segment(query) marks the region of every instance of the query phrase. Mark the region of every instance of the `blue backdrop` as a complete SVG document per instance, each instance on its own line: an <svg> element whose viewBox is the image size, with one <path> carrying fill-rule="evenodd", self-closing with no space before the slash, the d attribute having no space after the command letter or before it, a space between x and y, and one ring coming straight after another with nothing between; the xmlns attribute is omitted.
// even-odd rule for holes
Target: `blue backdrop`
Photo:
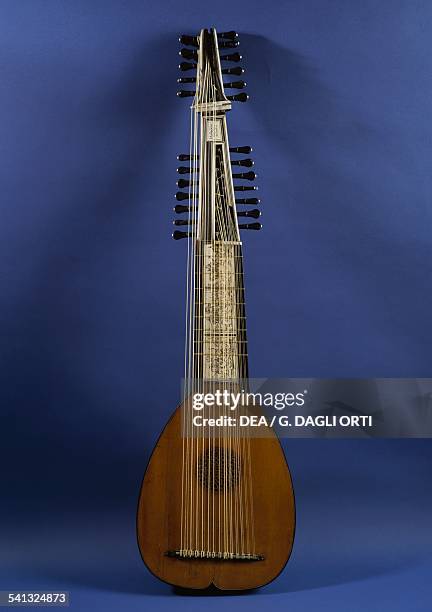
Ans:
<svg viewBox="0 0 432 612"><path fill-rule="evenodd" d="M1 546L0 589L66 588L78 610L194 609L269 606L279 610L421 611L430 609L431 533L431 444L426 441L290 441L286 449L296 488L298 527L293 557L280 579L255 594L236 597L180 597L149 575L140 561L134 530L136 499L146 461L157 436L178 401L182 371L185 280L185 244L171 241L177 154L188 149L188 102L176 98L178 35L211 26L239 30L251 102L235 106L229 117L231 145L253 145L262 202L264 230L244 237L251 374L256 377L431 376L431 219L432 4L425 1L291 1L183 2L3 0L0 4L0 122L1 433Z"/></svg>

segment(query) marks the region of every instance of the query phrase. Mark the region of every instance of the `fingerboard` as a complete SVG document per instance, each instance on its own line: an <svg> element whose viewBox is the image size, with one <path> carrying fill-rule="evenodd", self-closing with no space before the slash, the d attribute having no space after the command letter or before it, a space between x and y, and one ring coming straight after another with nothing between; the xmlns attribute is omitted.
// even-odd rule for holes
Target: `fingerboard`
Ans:
<svg viewBox="0 0 432 612"><path fill-rule="evenodd" d="M194 350L197 370L196 377L208 380L236 380L246 378L248 370L243 274L241 244L232 242L215 241L199 244L197 254L199 262L196 283Z"/></svg>
<svg viewBox="0 0 432 612"><path fill-rule="evenodd" d="M247 377L247 350L243 274L240 243L212 242L202 244L200 248L201 252L200 281L197 285L195 328L195 347L196 362L203 378L207 380L236 380Z"/></svg>

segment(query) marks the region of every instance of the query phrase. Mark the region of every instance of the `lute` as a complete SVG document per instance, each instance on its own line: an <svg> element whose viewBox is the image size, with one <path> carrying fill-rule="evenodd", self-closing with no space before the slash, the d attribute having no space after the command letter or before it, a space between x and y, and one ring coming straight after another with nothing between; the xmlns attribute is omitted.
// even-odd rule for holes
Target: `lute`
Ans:
<svg viewBox="0 0 432 612"><path fill-rule="evenodd" d="M231 64L239 61L237 33L203 29L198 36L182 36L179 41L183 43L180 83L188 86L177 94L182 98L190 98L190 152L177 156L180 161L177 200L174 211L180 215L175 223L174 239L187 241L187 285L185 370L183 400L166 425L151 456L143 480L137 514L137 537L143 561L152 573L167 583L185 588L204 589L212 585L222 590L244 590L266 585L281 572L291 553L295 524L294 498L290 474L278 439L273 432L265 437L258 437L246 427L240 427L238 416L259 413L259 407L243 405L234 410L230 404L205 406L196 401L220 391L243 391L248 386L248 363L241 230L259 230L260 208L243 208L259 205L259 200L248 192L257 189L250 184L255 178L252 159L238 154L250 155L251 147L229 147L226 114L235 102L248 100L245 92L227 96L225 89L244 89L243 68ZM224 75L235 80L224 82Z"/></svg>

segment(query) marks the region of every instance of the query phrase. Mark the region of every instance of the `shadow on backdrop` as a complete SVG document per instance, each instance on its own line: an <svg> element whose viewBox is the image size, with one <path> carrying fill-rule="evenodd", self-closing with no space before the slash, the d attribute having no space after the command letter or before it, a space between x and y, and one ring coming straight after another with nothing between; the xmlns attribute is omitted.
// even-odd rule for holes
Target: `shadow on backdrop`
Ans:
<svg viewBox="0 0 432 612"><path fill-rule="evenodd" d="M31 277L20 289L19 301L5 306L2 313L5 332L2 345L2 430L10 432L2 439L1 454L10 468L2 475L9 493L1 511L27 512L32 505L54 510L53 497L57 498L60 507L97 504L112 497L126 500L135 497L153 435L141 421L140 440L130 423L133 417L142 419L143 403L149 412L156 409L156 397L144 396L146 380L142 377L153 357L148 343L157 342L157 337L149 337L146 308L152 308L152 295L146 282L147 258L142 248L148 210L153 204L159 184L150 178L158 174L162 146L175 103L175 66L172 61L177 39L172 33L148 41L137 50L133 48L122 79L101 88L105 95L81 108L82 116L74 117L69 128L68 108L52 106L46 109L46 121L57 114L68 130L82 129L76 143L73 139L66 171L71 173L61 184L61 201L45 187L41 192L34 190L31 212L36 235L32 251L18 259L19 272L23 273L25 261L32 261ZM48 223L41 223L37 212L48 204L52 210ZM55 173L57 160L53 157L50 161ZM158 70L154 71L154 57L158 57ZM151 87L145 77L151 73ZM26 496L25 509L21 497Z"/></svg>

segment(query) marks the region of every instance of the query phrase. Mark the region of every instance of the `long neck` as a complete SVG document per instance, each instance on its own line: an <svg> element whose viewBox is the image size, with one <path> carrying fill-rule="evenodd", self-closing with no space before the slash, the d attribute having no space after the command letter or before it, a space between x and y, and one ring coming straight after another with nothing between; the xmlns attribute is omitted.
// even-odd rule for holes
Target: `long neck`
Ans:
<svg viewBox="0 0 432 612"><path fill-rule="evenodd" d="M230 163L225 113L201 115L200 161L198 211L195 246L195 292L193 341L194 377L199 379L235 381L248 378L248 366L242 252L235 210L235 200Z"/></svg>

